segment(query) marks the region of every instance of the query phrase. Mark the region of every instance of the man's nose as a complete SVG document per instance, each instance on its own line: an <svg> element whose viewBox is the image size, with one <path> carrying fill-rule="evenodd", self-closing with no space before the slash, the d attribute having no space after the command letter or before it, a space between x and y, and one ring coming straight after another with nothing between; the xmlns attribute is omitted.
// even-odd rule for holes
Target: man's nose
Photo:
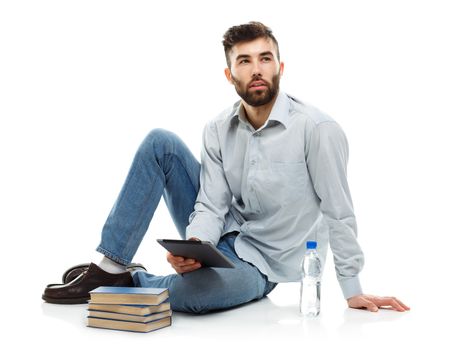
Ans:
<svg viewBox="0 0 451 350"><path fill-rule="evenodd" d="M252 75L253 77L257 76L261 76L262 69L261 68L260 62L257 62L253 64L252 69Z"/></svg>

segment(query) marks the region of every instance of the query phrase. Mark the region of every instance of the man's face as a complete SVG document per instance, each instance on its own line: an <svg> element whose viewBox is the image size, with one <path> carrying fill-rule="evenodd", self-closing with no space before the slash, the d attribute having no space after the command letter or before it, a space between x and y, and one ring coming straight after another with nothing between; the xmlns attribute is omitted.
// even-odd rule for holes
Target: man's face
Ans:
<svg viewBox="0 0 451 350"><path fill-rule="evenodd" d="M255 107L264 105L272 101L279 91L279 85L280 77L283 72L283 63L278 63L276 47L274 43L271 39L263 38L259 38L252 41L239 43L232 47L229 55L231 67L224 70L227 78L235 87L237 94L248 104Z"/></svg>

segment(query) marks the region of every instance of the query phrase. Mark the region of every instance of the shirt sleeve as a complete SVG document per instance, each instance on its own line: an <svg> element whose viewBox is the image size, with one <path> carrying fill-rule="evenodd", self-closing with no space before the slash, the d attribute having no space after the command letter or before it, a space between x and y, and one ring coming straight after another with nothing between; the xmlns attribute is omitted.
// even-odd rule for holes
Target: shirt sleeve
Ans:
<svg viewBox="0 0 451 350"><path fill-rule="evenodd" d="M218 243L224 228L225 220L225 216L229 210L232 198L232 194L224 173L220 145L217 132L217 128L214 122L210 122L205 126L203 134L203 141L201 153L200 188L195 204L194 209L189 218L189 224L186 229L186 239L196 237L202 240L209 241L215 245Z"/></svg>
<svg viewBox="0 0 451 350"><path fill-rule="evenodd" d="M347 180L348 144L345 134L336 121L324 121L311 127L309 135L306 139L306 161L315 191L320 200L320 208L329 228L329 240L334 259L336 274L345 299L356 295L363 294L358 275L364 266L364 258L363 253L357 241L357 228L350 191Z"/></svg>

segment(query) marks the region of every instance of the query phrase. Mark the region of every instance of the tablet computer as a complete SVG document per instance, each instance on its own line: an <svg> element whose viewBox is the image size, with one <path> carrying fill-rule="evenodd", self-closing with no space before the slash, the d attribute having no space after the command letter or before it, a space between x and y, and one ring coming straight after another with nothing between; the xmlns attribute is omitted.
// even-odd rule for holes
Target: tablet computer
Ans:
<svg viewBox="0 0 451 350"><path fill-rule="evenodd" d="M158 239L156 241L175 256L181 256L187 258L192 258L198 261L205 267L235 268L231 260L222 253L211 243L206 241L184 240L162 239Z"/></svg>

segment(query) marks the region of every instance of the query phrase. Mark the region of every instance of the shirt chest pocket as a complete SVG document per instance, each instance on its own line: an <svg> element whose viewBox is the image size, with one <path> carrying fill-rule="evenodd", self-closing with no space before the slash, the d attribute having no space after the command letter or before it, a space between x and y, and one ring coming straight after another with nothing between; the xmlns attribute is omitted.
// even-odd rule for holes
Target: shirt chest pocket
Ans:
<svg viewBox="0 0 451 350"><path fill-rule="evenodd" d="M305 162L286 162L270 161L262 172L262 185L265 195L268 199L271 198L277 204L294 204L303 198L308 174Z"/></svg>

